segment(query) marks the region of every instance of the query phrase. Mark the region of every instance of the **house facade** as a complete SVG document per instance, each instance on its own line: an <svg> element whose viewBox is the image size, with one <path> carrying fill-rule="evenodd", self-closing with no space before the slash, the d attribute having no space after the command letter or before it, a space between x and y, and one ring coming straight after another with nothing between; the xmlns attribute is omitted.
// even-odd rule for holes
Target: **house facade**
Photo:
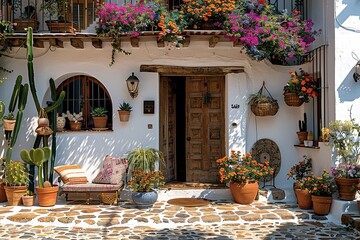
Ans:
<svg viewBox="0 0 360 240"><path fill-rule="evenodd" d="M358 100L356 92L357 85L352 76L357 61L352 58L360 47L356 45L359 32L352 28L359 20L354 10L360 8L360 3L344 1L303 1L307 17L314 20L314 29L323 29L314 44L311 61L301 65L289 66L276 65L266 60L256 61L247 56L239 46L225 38L221 30L200 30L187 32L186 43L179 48L159 44L156 33L145 33L134 39L125 36L121 37L121 47L132 54L115 53L115 63L110 66L112 46L109 38L96 36L94 28L96 24L94 15L87 13L96 5L93 1L74 2L71 25L77 31L66 33L53 33L40 16L40 9L34 22L38 22L38 28L34 33L34 69L37 92L42 106L46 106L51 97L49 79L54 79L58 91L64 90L68 93L59 112L83 113L84 120L81 131L70 131L67 126L65 131L57 132L57 156L56 165L81 164L91 179L96 175L105 155L120 157L136 146L151 147L164 151L167 163L166 174L168 180L192 182L218 182L216 159L228 154L230 150L239 150L243 153L253 151L262 160L276 161L276 174L266 185L290 189L293 183L287 176L288 170L306 154L313 158L314 170L319 173L323 168L329 168L331 164L331 152L329 146L319 143L320 148L310 148L298 147L297 133L299 120L303 120L305 112L308 117L308 129L313 131L315 140L320 138L321 127L326 126L330 120L347 118L347 109L353 104L353 117L357 118L356 104ZM290 77L289 72L298 71L300 67L312 73L321 81L321 93L319 97L299 107L288 107L283 100L283 89ZM0 88L1 99L8 105L16 76L21 75L27 82L27 69L26 50L23 46L26 34L20 29L11 36L12 49L6 52L0 59L2 66L12 70ZM31 148L34 142L38 115L30 93L18 139L13 152L13 159L20 159L19 151L24 148ZM279 104L279 111L275 116L257 117L250 110L247 100L250 95L258 92L263 83ZM106 106L109 118L105 129L94 129L90 113L96 106ZM117 110L124 101L133 106L129 122L121 122ZM133 73L140 80L137 97L130 96L126 81ZM4 4L2 13L14 19L18 16ZM8 142L1 135L0 156L4 156ZM75 6L80 14L76 15ZM84 24L80 19L86 19Z"/></svg>

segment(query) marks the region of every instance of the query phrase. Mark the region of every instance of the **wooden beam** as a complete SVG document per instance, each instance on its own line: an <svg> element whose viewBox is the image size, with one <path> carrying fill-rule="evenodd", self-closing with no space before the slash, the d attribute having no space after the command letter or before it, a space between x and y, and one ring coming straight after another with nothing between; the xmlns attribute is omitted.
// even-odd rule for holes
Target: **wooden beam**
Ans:
<svg viewBox="0 0 360 240"><path fill-rule="evenodd" d="M61 48L64 48L63 41L57 38L49 38L49 42L50 46Z"/></svg>
<svg viewBox="0 0 360 240"><path fill-rule="evenodd" d="M241 47L242 45L241 41L239 40L233 42L233 47Z"/></svg>
<svg viewBox="0 0 360 240"><path fill-rule="evenodd" d="M15 38L11 40L11 46L16 47L22 47L26 46L26 40L17 38Z"/></svg>
<svg viewBox="0 0 360 240"><path fill-rule="evenodd" d="M38 39L34 39L33 46L39 48L44 48L44 41Z"/></svg>
<svg viewBox="0 0 360 240"><path fill-rule="evenodd" d="M209 39L209 46L210 48L214 48L219 41L220 40L219 36L215 36L217 35L213 36Z"/></svg>
<svg viewBox="0 0 360 240"><path fill-rule="evenodd" d="M84 44L82 39L76 38L71 38L71 45L76 48L84 49Z"/></svg>
<svg viewBox="0 0 360 240"><path fill-rule="evenodd" d="M92 45L96 48L102 48L102 40L97 38L92 38Z"/></svg>
<svg viewBox="0 0 360 240"><path fill-rule="evenodd" d="M202 67L188 67L182 66L162 65L141 65L140 68L140 72L157 72L163 75L168 76L172 76L176 75L178 76L201 75L224 75L230 73L240 73L244 72L244 67L242 66L224 66Z"/></svg>
<svg viewBox="0 0 360 240"><path fill-rule="evenodd" d="M134 37L130 38L130 39L132 47L137 48L139 47L139 43L140 39L136 37Z"/></svg>
<svg viewBox="0 0 360 240"><path fill-rule="evenodd" d="M161 48L165 47L165 43L164 40L157 40L157 45L160 49Z"/></svg>

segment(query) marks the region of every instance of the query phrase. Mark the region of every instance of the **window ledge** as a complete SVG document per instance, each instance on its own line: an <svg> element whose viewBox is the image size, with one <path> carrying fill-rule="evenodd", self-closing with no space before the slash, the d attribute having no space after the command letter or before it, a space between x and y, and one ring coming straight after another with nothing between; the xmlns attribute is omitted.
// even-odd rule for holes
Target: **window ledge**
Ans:
<svg viewBox="0 0 360 240"><path fill-rule="evenodd" d="M75 131L69 130L57 131L58 134L76 133L96 133L109 132L113 132L113 129L108 129L106 130L83 130Z"/></svg>

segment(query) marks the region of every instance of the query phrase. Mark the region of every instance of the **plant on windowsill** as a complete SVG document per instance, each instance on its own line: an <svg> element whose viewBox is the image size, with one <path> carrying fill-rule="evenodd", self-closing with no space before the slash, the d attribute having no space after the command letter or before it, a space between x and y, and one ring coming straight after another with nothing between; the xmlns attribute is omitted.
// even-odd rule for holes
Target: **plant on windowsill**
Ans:
<svg viewBox="0 0 360 240"><path fill-rule="evenodd" d="M249 152L244 155L242 155L240 151L236 151L232 150L230 156L226 156L217 160L216 161L218 166L219 172L220 182L230 183L230 190L235 202L242 204L251 204L255 199L258 192L259 185L258 184L258 180L262 180L269 176L273 176L274 169L270 166L268 161L261 163L255 160Z"/></svg>
<svg viewBox="0 0 360 240"><path fill-rule="evenodd" d="M37 31L39 26L39 21L37 21L36 12L36 10L34 6L33 5L29 5L25 7L23 12L21 13L20 18L18 18L14 19L14 29L17 30L23 30L28 27L31 27L35 30L33 31ZM21 7L19 6L18 6L19 8Z"/></svg>
<svg viewBox="0 0 360 240"><path fill-rule="evenodd" d="M128 122L129 120L130 114L132 110L132 106L128 103L126 102L124 102L119 105L118 115L119 114L120 121L124 122Z"/></svg>
<svg viewBox="0 0 360 240"><path fill-rule="evenodd" d="M304 142L307 138L308 134L307 129L307 116L305 112L304 115L304 120L299 120L298 122L299 130L300 131L296 132L298 137L299 143L299 145L304 146Z"/></svg>
<svg viewBox="0 0 360 240"><path fill-rule="evenodd" d="M82 123L83 117L82 112L78 113L70 113L70 111L67 111L65 115L65 113L62 113L62 117L63 117L67 118L70 122L70 129L73 131L77 131L81 130Z"/></svg>
<svg viewBox="0 0 360 240"><path fill-rule="evenodd" d="M94 128L101 129L106 129L107 122L108 116L106 115L108 111L105 108L101 107L96 107L98 108L93 108L95 109L91 112L92 118L93 116Z"/></svg>

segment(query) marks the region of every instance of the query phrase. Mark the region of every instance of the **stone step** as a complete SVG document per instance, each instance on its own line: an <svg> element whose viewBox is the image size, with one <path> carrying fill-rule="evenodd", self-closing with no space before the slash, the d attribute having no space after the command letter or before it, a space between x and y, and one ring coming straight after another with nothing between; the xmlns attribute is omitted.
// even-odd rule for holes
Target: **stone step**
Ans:
<svg viewBox="0 0 360 240"><path fill-rule="evenodd" d="M345 213L347 214L342 214L341 221L342 224L348 226L349 226L357 230L358 231L360 231L360 214L352 213L351 214Z"/></svg>

